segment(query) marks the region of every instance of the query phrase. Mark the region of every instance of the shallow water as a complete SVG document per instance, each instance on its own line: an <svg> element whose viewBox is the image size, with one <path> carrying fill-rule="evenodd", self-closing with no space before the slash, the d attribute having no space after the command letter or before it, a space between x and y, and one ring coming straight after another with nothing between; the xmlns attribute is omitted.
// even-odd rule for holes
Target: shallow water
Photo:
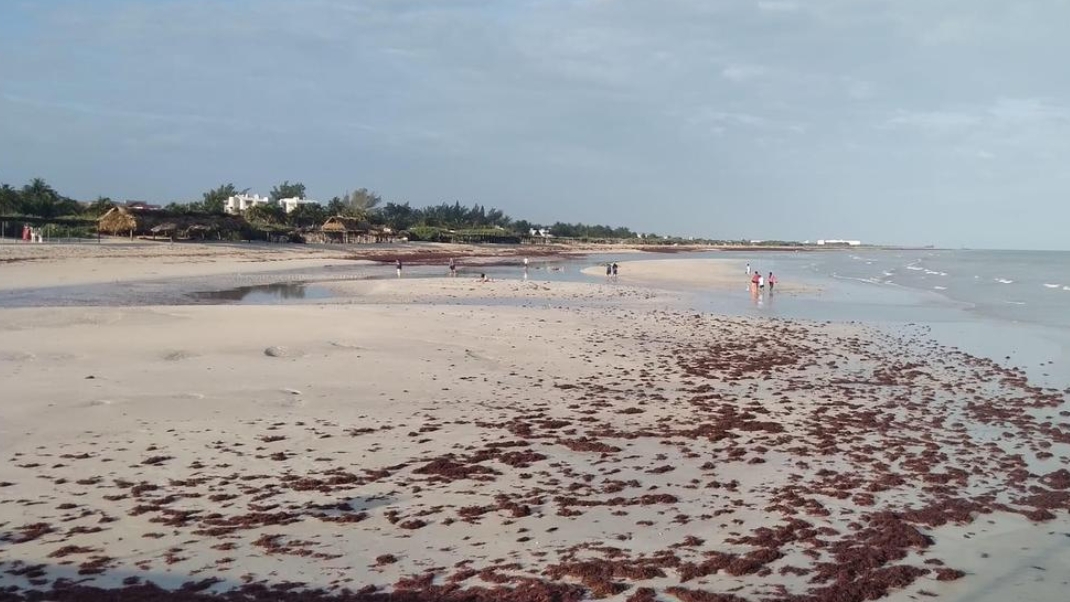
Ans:
<svg viewBox="0 0 1070 602"><path fill-rule="evenodd" d="M208 302L237 302L243 304L269 304L293 300L303 300L328 299L335 295L325 286L303 282L285 282L280 283L246 286L223 290L194 293L195 298Z"/></svg>

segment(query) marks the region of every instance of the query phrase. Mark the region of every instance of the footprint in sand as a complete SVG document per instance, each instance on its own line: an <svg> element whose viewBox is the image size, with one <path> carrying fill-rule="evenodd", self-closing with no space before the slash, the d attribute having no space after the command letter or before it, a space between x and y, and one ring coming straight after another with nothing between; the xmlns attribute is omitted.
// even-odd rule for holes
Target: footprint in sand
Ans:
<svg viewBox="0 0 1070 602"><path fill-rule="evenodd" d="M198 354L185 350L175 350L164 353L161 357L167 361L180 361L198 357Z"/></svg>
<svg viewBox="0 0 1070 602"><path fill-rule="evenodd" d="M300 357L304 355L302 352L282 346L271 346L264 349L264 355L269 357L284 358L293 358Z"/></svg>
<svg viewBox="0 0 1070 602"><path fill-rule="evenodd" d="M367 349L366 348L355 343L347 341L330 341L329 343L332 347L340 349L351 350L358 350L362 351Z"/></svg>
<svg viewBox="0 0 1070 602"><path fill-rule="evenodd" d="M15 362L34 361L37 357L35 354L30 352L19 351L17 352L6 352L0 353L0 361L7 362Z"/></svg>

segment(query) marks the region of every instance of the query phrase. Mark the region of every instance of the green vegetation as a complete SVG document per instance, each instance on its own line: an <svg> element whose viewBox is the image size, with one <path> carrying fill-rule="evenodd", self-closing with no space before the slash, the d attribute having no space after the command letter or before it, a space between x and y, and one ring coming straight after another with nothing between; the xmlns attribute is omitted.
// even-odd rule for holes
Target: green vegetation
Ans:
<svg viewBox="0 0 1070 602"><path fill-rule="evenodd" d="M285 198L304 198L306 191L305 185L299 182L291 184L288 180L271 189L270 198L276 202Z"/></svg>
<svg viewBox="0 0 1070 602"><path fill-rule="evenodd" d="M225 212L225 206L227 199L239 193L232 182L206 192L202 194L203 199L201 203L190 203L189 212L201 212L215 214L221 214Z"/></svg>
<svg viewBox="0 0 1070 602"><path fill-rule="evenodd" d="M248 239L296 238L321 226L331 215L353 218L375 229L404 233L412 240L450 242L492 242L511 243L533 238L532 231L542 231L557 239L599 242L629 240L643 245L722 244L749 246L787 246L797 244L789 241L691 240L640 234L626 227L557 222L548 227L530 221L513 219L498 208L488 208L481 204L466 206L457 201L424 207L413 207L407 202L385 202L379 194L366 188L358 188L333 198L326 204L302 204L288 214L280 205L260 205L245 211L241 237ZM91 232L96 220L118 204L106 196L82 204L58 193L42 179L36 178L21 188L0 183L0 219L7 221L10 229L15 223L52 224L66 227L68 232ZM227 198L240 194L247 194L249 189L240 190L232 183L225 183L202 194L201 200L187 203L170 203L161 210L153 212L155 216L188 217L224 216ZM285 198L305 198L305 184L286 180L271 189L270 198L276 201Z"/></svg>
<svg viewBox="0 0 1070 602"><path fill-rule="evenodd" d="M6 184L0 184L0 215L22 215L46 218L73 217L80 215L83 210L81 205L76 201L59 194L41 178L36 178L20 189L16 189Z"/></svg>

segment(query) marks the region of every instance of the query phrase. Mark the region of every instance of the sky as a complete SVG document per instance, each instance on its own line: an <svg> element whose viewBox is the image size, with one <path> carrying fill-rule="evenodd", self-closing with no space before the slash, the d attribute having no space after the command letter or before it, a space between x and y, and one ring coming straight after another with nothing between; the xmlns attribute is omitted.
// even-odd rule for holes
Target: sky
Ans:
<svg viewBox="0 0 1070 602"><path fill-rule="evenodd" d="M731 239L860 239L867 242L987 248L1070 249L1070 35L1070 2L1063 0L338 0L1 0L0 5L0 181L18 185L39 176L70 197L184 201L227 181L263 194L283 180L304 182L311 198L324 199L365 186L388 200L421 206L443 202L479 203L539 223L562 221L623 225L642 232Z"/></svg>

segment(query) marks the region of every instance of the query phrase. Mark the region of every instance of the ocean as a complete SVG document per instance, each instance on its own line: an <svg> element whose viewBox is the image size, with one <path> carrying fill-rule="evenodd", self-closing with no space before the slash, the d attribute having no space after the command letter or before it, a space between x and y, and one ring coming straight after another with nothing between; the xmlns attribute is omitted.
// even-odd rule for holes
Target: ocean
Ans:
<svg viewBox="0 0 1070 602"><path fill-rule="evenodd" d="M766 273L773 271L781 282L799 281L822 289L819 294L764 298L757 304L747 294L733 295L695 293L695 307L723 313L839 321L858 321L894 329L921 327L940 343L1025 369L1037 384L1062 388L1070 386L1070 252L939 250L862 250L780 253L702 253L694 256L733 260L741 269L741 290L746 287L745 264Z"/></svg>

